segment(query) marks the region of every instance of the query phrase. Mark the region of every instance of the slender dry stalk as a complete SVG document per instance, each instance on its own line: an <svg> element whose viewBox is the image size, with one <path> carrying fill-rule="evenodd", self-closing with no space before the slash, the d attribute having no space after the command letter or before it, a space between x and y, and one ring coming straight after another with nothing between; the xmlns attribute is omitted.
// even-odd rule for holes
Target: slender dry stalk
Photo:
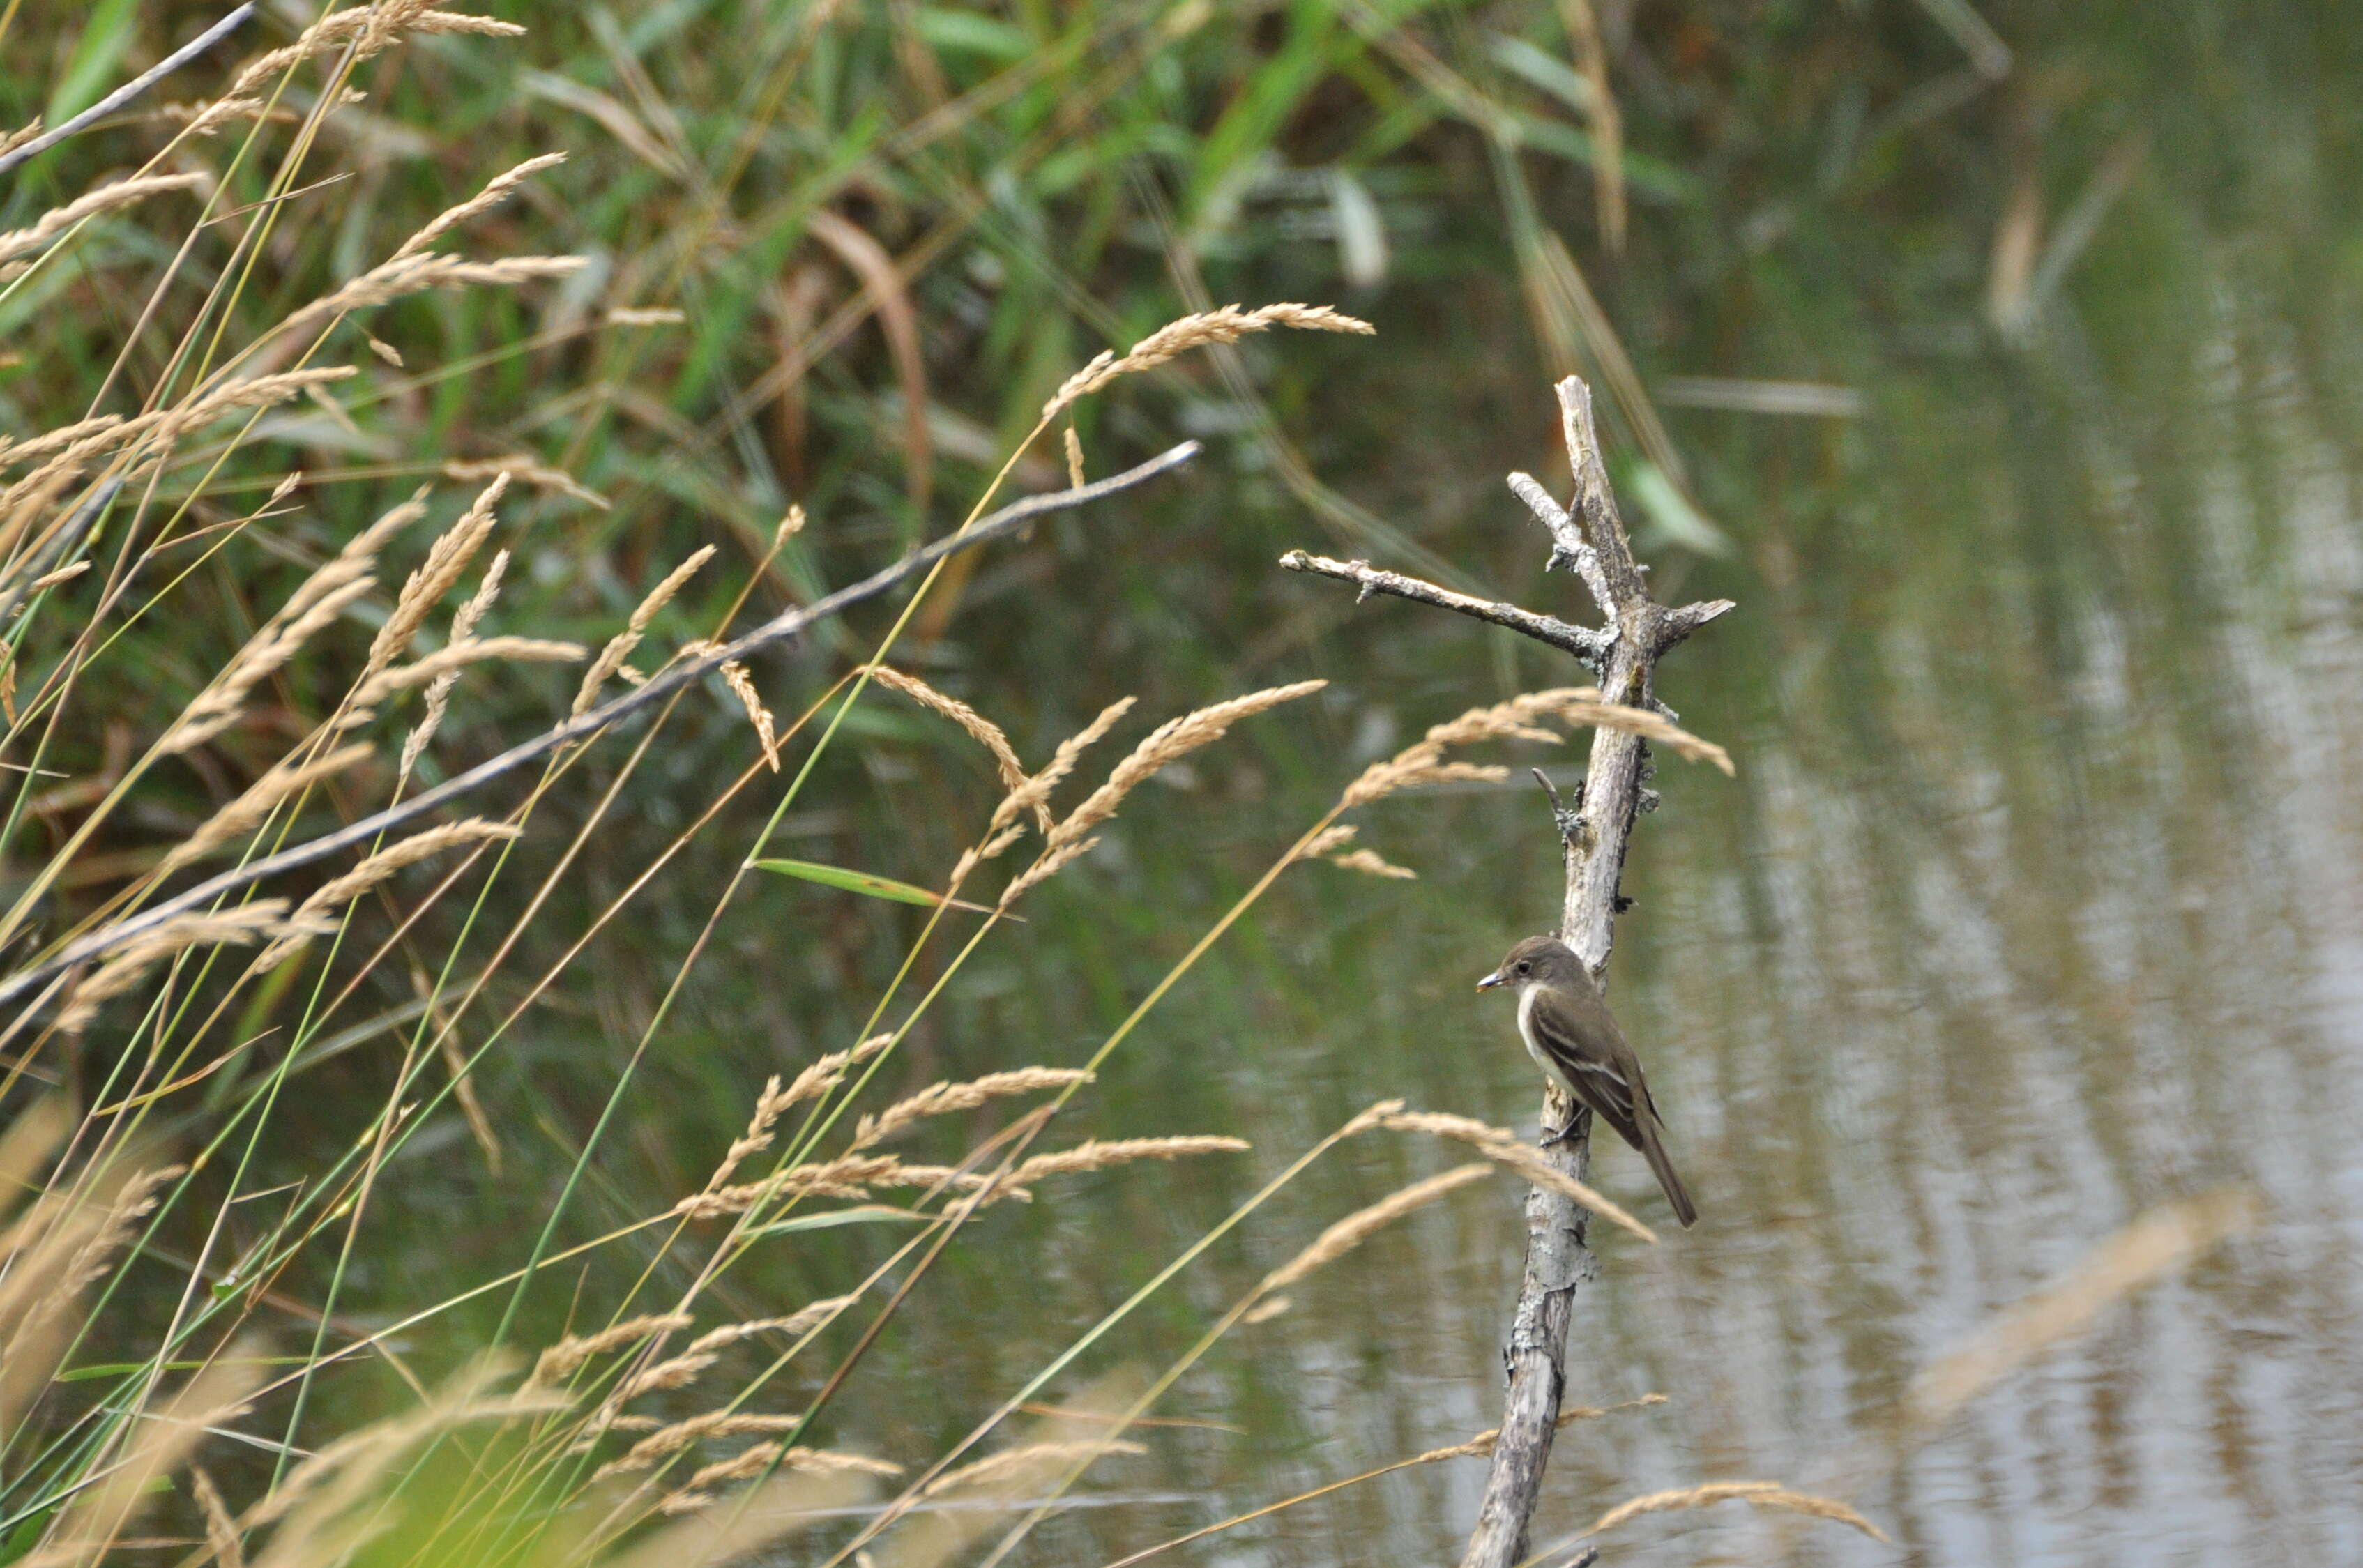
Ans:
<svg viewBox="0 0 2363 1568"><path fill-rule="evenodd" d="M543 1351L520 1392L551 1387L595 1357L634 1345L657 1335L678 1331L691 1326L694 1319L687 1313L641 1315L591 1334L566 1338Z"/></svg>
<svg viewBox="0 0 2363 1568"><path fill-rule="evenodd" d="M1026 784L1027 776L1004 731L968 705L937 690L924 681L888 665L874 663L864 667L873 682L900 693L952 721L985 747L993 756L1004 788L1015 791ZM1046 831L1049 826L1046 808L1042 823Z"/></svg>
<svg viewBox="0 0 2363 1568"><path fill-rule="evenodd" d="M1482 1163L1469 1163L1416 1182L1333 1224L1289 1262L1267 1275L1256 1288L1257 1296L1270 1296L1287 1288L1347 1252L1395 1220L1491 1173L1491 1167Z"/></svg>
<svg viewBox="0 0 2363 1568"><path fill-rule="evenodd" d="M45 1547L19 1561L26 1563L93 1564L106 1557L163 1478L175 1469L208 1431L242 1415L245 1400L261 1378L258 1354L233 1347L231 1353L195 1373L152 1418L130 1425L130 1442L118 1461L100 1470L94 1484L76 1493L50 1526Z"/></svg>
<svg viewBox="0 0 2363 1568"><path fill-rule="evenodd" d="M1584 1534L1598 1535L1644 1514L1699 1508L1732 1499L1746 1502L1752 1507L1796 1513L1845 1523L1883 1543L1893 1544L1884 1532L1851 1507L1832 1499L1794 1492L1769 1481L1711 1482L1687 1488L1658 1492L1632 1498L1604 1513Z"/></svg>
<svg viewBox="0 0 2363 1568"><path fill-rule="evenodd" d="M567 495L604 511L612 508L607 497L583 484L565 471L545 462L531 452L517 452L489 459L448 461L441 469L446 477L463 482L479 481L504 474L545 492Z"/></svg>
<svg viewBox="0 0 2363 1568"><path fill-rule="evenodd" d="M292 333L334 317L373 307L428 290L480 285L501 286L571 275L585 264L583 258L557 256L518 257L483 262L467 261L437 252L389 261L290 314L275 330Z"/></svg>
<svg viewBox="0 0 2363 1568"><path fill-rule="evenodd" d="M189 1472L192 1493L204 1519L206 1536L205 1551L191 1560L188 1568L201 1568L208 1561L218 1562L224 1568L244 1568L245 1562L240 1535L236 1523L214 1482L204 1469L192 1464Z"/></svg>
<svg viewBox="0 0 2363 1568"><path fill-rule="evenodd" d="M1283 302L1247 311L1236 304L1179 318L1136 343L1121 360L1104 350L1069 378L1045 405L1040 417L1046 425L1075 402L1100 390L1117 378L1155 367L1195 348L1236 342L1244 336L1278 327L1365 335L1376 332L1371 325L1326 307Z"/></svg>
<svg viewBox="0 0 2363 1568"><path fill-rule="evenodd" d="M628 618L625 628L609 640L584 676L570 711L570 717L578 717L594 704L604 683L619 671L642 639L650 622L716 552L716 546L708 545L697 550L646 595Z"/></svg>
<svg viewBox="0 0 2363 1568"><path fill-rule="evenodd" d="M1044 806L1050 793L1071 773L1083 751L1104 737L1137 700L1127 695L1106 706L1083 730L1057 746L1051 762L1022 786L1012 791L996 808L989 825L993 831L1007 828L1022 814L1034 812L1046 833L1051 824Z"/></svg>
<svg viewBox="0 0 2363 1568"><path fill-rule="evenodd" d="M781 1104L781 1109L825 1095L837 1088L852 1067L864 1063L894 1042L895 1035L886 1034L871 1038L846 1051L826 1054L803 1070L790 1084Z"/></svg>
<svg viewBox="0 0 2363 1568"><path fill-rule="evenodd" d="M405 740L397 775L406 780L418 758L438 729L448 709L449 699L458 682L458 673L455 669L431 683L419 723ZM447 646L464 645L471 639L476 627L496 600L510 556L505 548L496 551L480 584L479 589L455 615Z"/></svg>
<svg viewBox="0 0 2363 1568"><path fill-rule="evenodd" d="M780 1441L756 1443L730 1458L714 1462L694 1473L684 1485L693 1489L753 1477L767 1471L776 1460L782 1469L819 1473L844 1471L887 1478L904 1473L904 1465L848 1452L804 1448L785 1448Z"/></svg>
<svg viewBox="0 0 2363 1568"><path fill-rule="evenodd" d="M1217 1152L1245 1151L1251 1147L1246 1140L1222 1135L1180 1135L1164 1137L1101 1141L1093 1140L1071 1149L1030 1156L1013 1169L1006 1182L1012 1186L1026 1186L1047 1176L1090 1172L1147 1160L1169 1161Z"/></svg>
<svg viewBox="0 0 2363 1568"><path fill-rule="evenodd" d="M384 882L407 866L453 848L491 840L514 840L523 830L515 825L473 818L433 828L391 844L343 874L320 886L299 906L276 938L255 961L255 972L267 971L313 937L333 934L338 926L336 912L359 894Z"/></svg>
<svg viewBox="0 0 2363 1568"><path fill-rule="evenodd" d="M255 94L274 77L310 58L338 50L361 34L362 47L356 50L356 60L364 59L393 42L392 13L381 17L376 5L361 5L333 12L307 28L292 44L265 53L248 64L232 82L228 95L234 97ZM484 17L405 6L400 8L399 27L418 34L458 33L509 37L524 36L525 28Z"/></svg>
<svg viewBox="0 0 2363 1568"><path fill-rule="evenodd" d="M154 875L160 879L252 832L283 800L358 763L372 751L367 744L353 743L304 763L277 763L239 796L222 808L159 862Z"/></svg>
<svg viewBox="0 0 2363 1568"><path fill-rule="evenodd" d="M615 1474L633 1473L649 1468L699 1441L714 1438L792 1431L804 1423L804 1415L768 1415L738 1413L725 1410L711 1412L666 1426L638 1440L625 1453L601 1466L593 1475L594 1481Z"/></svg>
<svg viewBox="0 0 2363 1568"><path fill-rule="evenodd" d="M859 1299L857 1296L843 1296L817 1300L792 1314L721 1326L694 1340L687 1348L690 1352L710 1351L761 1333L775 1333L786 1338L795 1338L832 1318Z"/></svg>
<svg viewBox="0 0 2363 1568"><path fill-rule="evenodd" d="M396 598L394 608L372 641L364 668L364 682L392 663L407 647L435 606L460 579L491 531L494 522L494 509L510 482L505 474L496 476L478 495L467 510L430 545L427 559L408 576Z"/></svg>
<svg viewBox="0 0 2363 1568"><path fill-rule="evenodd" d="M1047 833L1052 849L1077 840L1115 815L1118 806L1134 789L1164 768L1223 737L1234 723L1326 688L1327 681L1316 679L1270 688L1215 704L1167 721L1150 733L1113 770L1107 781Z"/></svg>
<svg viewBox="0 0 2363 1568"><path fill-rule="evenodd" d="M1031 1066L991 1074L967 1082L938 1082L874 1115L866 1115L859 1120L850 1147L856 1151L871 1147L922 1118L975 1108L993 1099L1089 1083L1093 1075L1082 1070Z"/></svg>
<svg viewBox="0 0 2363 1568"><path fill-rule="evenodd" d="M1333 865L1381 878L1413 880L1419 874L1414 870L1387 861L1376 851L1367 848L1359 848L1348 852L1326 857Z"/></svg>
<svg viewBox="0 0 2363 1568"><path fill-rule="evenodd" d="M1077 1459L1109 1454L1139 1455L1148 1451L1143 1445L1120 1440L1088 1439L1030 1443L1000 1452L949 1472L926 1485L919 1494L922 1498L939 1497L957 1491L978 1491L1004 1486L1013 1480L1032 1481L1038 1473L1050 1473Z"/></svg>
<svg viewBox="0 0 2363 1568"><path fill-rule="evenodd" d="M792 1167L759 1182L713 1189L679 1201L671 1211L693 1218L712 1218L744 1213L777 1196L791 1194L860 1201L870 1197L871 1187L932 1187L949 1184L970 1192L993 1184L988 1177L947 1167L907 1164L892 1155L853 1154L827 1162ZM1026 1195L996 1188L997 1195Z"/></svg>
<svg viewBox="0 0 2363 1568"><path fill-rule="evenodd" d="M529 159L489 181L476 195L442 212L405 240L390 258L397 261L423 251L453 228L501 204L531 175L567 161L567 153L553 151Z"/></svg>
<svg viewBox="0 0 2363 1568"><path fill-rule="evenodd" d="M1397 1112L1384 1118L1381 1124L1392 1129L1437 1136L1468 1144L1497 1163L1537 1185L1550 1187L1653 1245L1659 1240L1655 1231L1594 1189L1549 1163L1537 1149L1508 1129L1448 1113Z"/></svg>
<svg viewBox="0 0 2363 1568"><path fill-rule="evenodd" d="M154 963L179 951L199 945L250 946L275 929L288 906L285 898L273 897L217 913L192 913L172 917L119 950L70 994L55 1026L69 1035L85 1029L104 1003L130 990Z"/></svg>
<svg viewBox="0 0 2363 1568"><path fill-rule="evenodd" d="M1070 424L1063 432L1063 444L1071 488L1081 488L1088 482L1080 438L1073 426Z"/></svg>
<svg viewBox="0 0 2363 1568"><path fill-rule="evenodd" d="M12 261L42 250L60 234L85 218L128 206L166 191L202 189L211 177L200 172L137 177L97 187L49 212L26 228L0 233L0 262Z"/></svg>
<svg viewBox="0 0 2363 1568"><path fill-rule="evenodd" d="M471 664L496 660L527 662L567 662L582 660L589 651L581 644L560 640L507 635L456 641L409 664L381 669L355 690L353 704L362 709L400 692L440 681Z"/></svg>
<svg viewBox="0 0 2363 1568"><path fill-rule="evenodd" d="M720 667L726 683L745 709L758 736L761 757L771 772L777 774L781 766L777 754L776 725L773 716L762 702L750 675L742 663L732 661Z"/></svg>

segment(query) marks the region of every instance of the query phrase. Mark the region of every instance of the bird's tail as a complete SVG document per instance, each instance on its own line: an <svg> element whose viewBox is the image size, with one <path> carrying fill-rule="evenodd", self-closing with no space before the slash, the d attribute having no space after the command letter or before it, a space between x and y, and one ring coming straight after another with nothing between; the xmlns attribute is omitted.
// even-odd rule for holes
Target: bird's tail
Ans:
<svg viewBox="0 0 2363 1568"><path fill-rule="evenodd" d="M1642 1123L1642 1152L1681 1225L1687 1228L1694 1225L1698 1211L1664 1146L1659 1129L1651 1118Z"/></svg>

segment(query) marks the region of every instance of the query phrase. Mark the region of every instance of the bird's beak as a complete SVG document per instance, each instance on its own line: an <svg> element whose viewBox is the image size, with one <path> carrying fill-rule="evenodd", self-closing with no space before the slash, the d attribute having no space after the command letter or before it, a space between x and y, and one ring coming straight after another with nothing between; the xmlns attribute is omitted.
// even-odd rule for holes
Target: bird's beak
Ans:
<svg viewBox="0 0 2363 1568"><path fill-rule="evenodd" d="M1505 984L1503 975L1497 970L1476 982L1476 988L1481 989L1495 988Z"/></svg>

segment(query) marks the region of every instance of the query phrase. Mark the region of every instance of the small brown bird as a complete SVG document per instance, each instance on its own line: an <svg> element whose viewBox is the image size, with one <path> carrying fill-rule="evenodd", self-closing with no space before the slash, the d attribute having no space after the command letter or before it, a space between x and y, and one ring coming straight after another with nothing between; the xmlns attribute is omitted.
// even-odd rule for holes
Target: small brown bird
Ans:
<svg viewBox="0 0 2363 1568"><path fill-rule="evenodd" d="M1697 1211L1663 1144L1663 1128L1638 1062L1578 954L1550 936L1537 936L1518 941L1496 971L1478 982L1479 989L1511 987L1519 997L1518 1026L1527 1051L1548 1077L1613 1128L1646 1159L1683 1227L1693 1225Z"/></svg>

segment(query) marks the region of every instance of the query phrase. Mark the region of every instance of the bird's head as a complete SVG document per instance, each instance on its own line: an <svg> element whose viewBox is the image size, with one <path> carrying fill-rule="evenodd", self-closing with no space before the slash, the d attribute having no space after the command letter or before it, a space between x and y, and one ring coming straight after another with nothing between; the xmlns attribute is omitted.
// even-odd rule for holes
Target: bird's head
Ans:
<svg viewBox="0 0 2363 1568"><path fill-rule="evenodd" d="M1583 972L1580 958L1563 943L1549 936L1535 936L1523 940L1514 946L1497 969L1476 983L1479 989L1503 987L1521 992L1534 984L1564 983Z"/></svg>

